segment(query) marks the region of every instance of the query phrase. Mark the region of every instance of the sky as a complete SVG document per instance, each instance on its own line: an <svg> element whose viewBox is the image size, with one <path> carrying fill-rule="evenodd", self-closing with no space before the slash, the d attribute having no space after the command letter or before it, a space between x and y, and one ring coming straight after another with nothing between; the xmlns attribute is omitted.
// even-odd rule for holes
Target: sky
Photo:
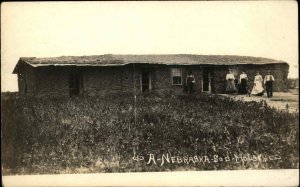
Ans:
<svg viewBox="0 0 300 187"><path fill-rule="evenodd" d="M290 72L288 76L293 78L298 77L298 10L296 1L204 1L174 2L167 1L163 2L7 2L1 4L1 91L18 91L17 76L11 73L20 57L45 57L95 55L108 54L189 54L212 55L241 55L271 58L288 62L290 66Z"/></svg>

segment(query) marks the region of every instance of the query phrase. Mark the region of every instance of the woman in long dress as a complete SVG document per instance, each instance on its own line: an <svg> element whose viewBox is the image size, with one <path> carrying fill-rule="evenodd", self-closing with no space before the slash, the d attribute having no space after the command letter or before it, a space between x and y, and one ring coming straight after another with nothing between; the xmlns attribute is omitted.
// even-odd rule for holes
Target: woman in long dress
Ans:
<svg viewBox="0 0 300 187"><path fill-rule="evenodd" d="M248 79L247 75L245 71L242 71L242 74L240 74L239 81L240 83L238 91L239 89L239 94L247 94L248 90L247 92L247 83Z"/></svg>
<svg viewBox="0 0 300 187"><path fill-rule="evenodd" d="M255 77L254 80L254 86L251 93L252 95L261 96L264 94L263 82L263 78L262 77L259 73L260 72L257 72Z"/></svg>
<svg viewBox="0 0 300 187"><path fill-rule="evenodd" d="M236 92L237 89L236 88L234 80L235 80L234 74L230 71L232 70L230 68L229 71L227 75L226 76L227 83L226 90L227 93L232 93Z"/></svg>

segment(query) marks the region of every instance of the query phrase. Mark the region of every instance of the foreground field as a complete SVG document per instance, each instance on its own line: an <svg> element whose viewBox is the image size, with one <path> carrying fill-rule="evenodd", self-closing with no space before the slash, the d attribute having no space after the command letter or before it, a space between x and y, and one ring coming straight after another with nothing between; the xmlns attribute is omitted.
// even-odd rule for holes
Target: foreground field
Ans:
<svg viewBox="0 0 300 187"><path fill-rule="evenodd" d="M133 95L117 95L100 98L81 98L63 99L55 98L23 99L2 95L1 117L2 143L2 166L4 174L82 173L110 172L152 171L248 169L299 168L298 151L298 122L299 114L276 110L262 103L253 102L247 103L220 96L211 95L167 97L163 98L154 96L138 96L135 104Z"/></svg>

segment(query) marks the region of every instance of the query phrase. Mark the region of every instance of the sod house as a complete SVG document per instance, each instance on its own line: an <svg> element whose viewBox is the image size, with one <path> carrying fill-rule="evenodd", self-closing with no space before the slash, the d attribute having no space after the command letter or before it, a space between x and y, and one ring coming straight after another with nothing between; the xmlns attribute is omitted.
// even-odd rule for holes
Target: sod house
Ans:
<svg viewBox="0 0 300 187"><path fill-rule="evenodd" d="M119 92L124 92L147 93L152 92L160 94L170 93L177 94L183 94L186 90L186 77L188 72L192 71L196 81L194 88L194 94L200 94L201 92L218 93L225 93L226 83L225 78L229 68L231 68L237 79L242 70L246 70L249 79L248 84L252 88L255 72L259 71L262 76L266 76L267 70L271 70L275 78L274 87L274 91L282 91L286 89L286 82L289 69L289 65L285 62L266 58L241 56L207 55L189 55L185 54L163 55L107 55L83 56L68 56L44 58L28 57L24 57L20 58L13 72L18 75L19 95L42 96L90 96L101 95Z"/></svg>

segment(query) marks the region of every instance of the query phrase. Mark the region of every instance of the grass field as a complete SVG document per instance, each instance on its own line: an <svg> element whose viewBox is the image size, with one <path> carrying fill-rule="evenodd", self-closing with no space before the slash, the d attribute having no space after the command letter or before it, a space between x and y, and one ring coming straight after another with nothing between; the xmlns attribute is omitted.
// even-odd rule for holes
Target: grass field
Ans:
<svg viewBox="0 0 300 187"><path fill-rule="evenodd" d="M211 95L158 97L153 95L145 96L138 96L134 105L134 96L123 94L114 95L98 98L18 98L12 94L2 94L1 118L2 142L2 168L3 174L24 174L117 172L154 171L199 170L250 169L299 168L298 142L299 134L298 113L290 113L283 111L278 111L262 103L237 101L226 97Z"/></svg>

